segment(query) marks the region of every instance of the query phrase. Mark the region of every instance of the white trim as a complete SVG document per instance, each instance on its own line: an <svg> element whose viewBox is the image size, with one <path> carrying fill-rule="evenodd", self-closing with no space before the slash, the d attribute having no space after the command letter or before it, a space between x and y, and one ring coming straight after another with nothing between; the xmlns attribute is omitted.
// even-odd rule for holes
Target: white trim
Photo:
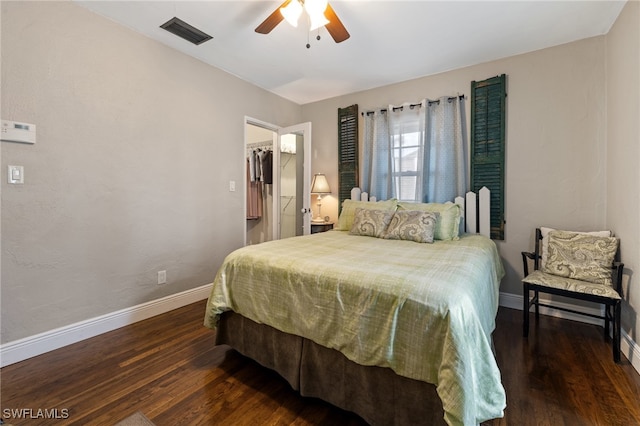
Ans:
<svg viewBox="0 0 640 426"><path fill-rule="evenodd" d="M172 310L207 298L211 290L213 283L202 286L107 314L17 340L0 345L0 366L2 367L66 346L101 334Z"/></svg>
<svg viewBox="0 0 640 426"><path fill-rule="evenodd" d="M621 332L621 351L628 359L636 371L640 374L640 347L624 329ZM602 326L604 321L572 313L547 308L540 306L540 314L586 323ZM499 305L505 307L519 310L523 310L523 296L513 294L500 292ZM541 298L542 302L561 307L564 307L576 310L580 310L590 314L600 315L604 314L600 309L584 307L577 308L573 305Z"/></svg>
<svg viewBox="0 0 640 426"><path fill-rule="evenodd" d="M280 140L278 132L281 127L277 125L253 118L249 116L244 116L244 153L246 153L248 143L247 128L248 125L259 127L272 132L273 151L278 153ZM243 173L243 184L242 188L243 194L243 209L238 216L242 223L243 235L243 246L247 246L247 222L246 218L247 200L247 196L246 192L248 183L246 173ZM273 156L273 170L279 172L279 156ZM274 201L272 208L272 218L280 217L277 213L279 208ZM280 200L277 192L279 187L273 184L273 200ZM277 234L278 221L274 221L272 228L273 240ZM274 181L280 180L274 176Z"/></svg>
<svg viewBox="0 0 640 426"><path fill-rule="evenodd" d="M540 306L540 314L586 323L597 325L602 325L603 321L596 318L588 317L569 312L552 309L546 307ZM541 297L540 299L541 303L544 303L557 306L563 308L579 310L591 315L605 315L600 309L588 307L576 307L576 305L546 299ZM509 308L521 310L523 309L523 298L521 295L517 295L501 292L499 305Z"/></svg>
<svg viewBox="0 0 640 426"><path fill-rule="evenodd" d="M213 283L202 286L97 317L21 339L0 345L0 368L98 335L169 311L207 298L211 290ZM621 351L629 360L634 369L640 373L640 346L622 329ZM541 307L540 313L546 315L598 325L603 324L599 320L574 314ZM499 299L500 306L513 309L522 310L522 296L508 293L501 292ZM591 308L582 308L586 312L600 314L599 310ZM574 308L576 306L557 302L552 304Z"/></svg>

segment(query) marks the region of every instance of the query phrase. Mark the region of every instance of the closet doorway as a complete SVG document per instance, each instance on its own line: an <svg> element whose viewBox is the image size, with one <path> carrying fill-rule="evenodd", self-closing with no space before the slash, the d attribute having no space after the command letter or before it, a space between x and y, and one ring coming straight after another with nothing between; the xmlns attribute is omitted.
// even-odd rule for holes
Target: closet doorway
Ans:
<svg viewBox="0 0 640 426"><path fill-rule="evenodd" d="M311 157L311 123L304 123L284 128L246 117L245 122L245 141L246 163L245 198L246 224L245 245L255 244L271 240L309 234L311 214L310 203Z"/></svg>

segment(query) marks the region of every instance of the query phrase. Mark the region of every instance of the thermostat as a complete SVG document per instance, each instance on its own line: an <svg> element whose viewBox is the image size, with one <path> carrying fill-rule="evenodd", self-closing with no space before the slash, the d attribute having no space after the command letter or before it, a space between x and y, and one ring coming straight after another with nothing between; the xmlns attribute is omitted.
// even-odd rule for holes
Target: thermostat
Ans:
<svg viewBox="0 0 640 426"><path fill-rule="evenodd" d="M35 144L36 140L36 125L34 124L24 123L6 120L1 120L0 139L3 141Z"/></svg>

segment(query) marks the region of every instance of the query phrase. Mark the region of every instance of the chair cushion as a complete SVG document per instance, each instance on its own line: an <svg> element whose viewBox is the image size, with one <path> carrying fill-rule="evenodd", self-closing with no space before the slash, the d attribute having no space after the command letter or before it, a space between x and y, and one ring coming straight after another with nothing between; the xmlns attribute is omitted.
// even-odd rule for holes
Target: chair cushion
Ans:
<svg viewBox="0 0 640 426"><path fill-rule="evenodd" d="M620 296L611 286L599 284L554 275L535 270L521 281L531 284L564 290L572 292L600 296L618 300Z"/></svg>
<svg viewBox="0 0 640 426"><path fill-rule="evenodd" d="M540 270L546 273L563 277L611 286L612 282L611 276L612 272L611 266L618 247L618 240L613 237L601 237L582 233L562 231L551 231L549 235L547 261Z"/></svg>

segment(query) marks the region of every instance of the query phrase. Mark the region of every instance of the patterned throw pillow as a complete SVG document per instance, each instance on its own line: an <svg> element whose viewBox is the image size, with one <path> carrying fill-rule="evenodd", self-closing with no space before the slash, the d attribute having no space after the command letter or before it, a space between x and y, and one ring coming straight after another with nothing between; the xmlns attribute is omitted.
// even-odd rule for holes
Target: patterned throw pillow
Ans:
<svg viewBox="0 0 640 426"><path fill-rule="evenodd" d="M376 237L377 238L381 238L393 217L394 213L393 211L383 210L374 210L370 209L356 208L354 216L353 224L350 230L350 234L355 235Z"/></svg>
<svg viewBox="0 0 640 426"><path fill-rule="evenodd" d="M550 232L558 230L553 228L545 227L540 227L542 237L541 252L541 269L546 263L548 248L548 242L549 238L548 235ZM611 231L594 231L590 232L576 231L568 231L565 229L564 231L591 235L603 237L611 237L613 236Z"/></svg>
<svg viewBox="0 0 640 426"><path fill-rule="evenodd" d="M398 211L403 210L417 210L437 213L439 214L437 222L435 226L435 240L459 240L459 226L463 213L460 206L451 202L443 203L420 203L398 202Z"/></svg>
<svg viewBox="0 0 640 426"><path fill-rule="evenodd" d="M549 231L548 251L546 262L543 266L542 271L553 275L612 286L611 268L618 246L618 240L614 237L603 237L581 233L562 231Z"/></svg>
<svg viewBox="0 0 640 426"><path fill-rule="evenodd" d="M423 243L433 243L436 224L439 213L414 210L398 210L394 215L384 236L385 239L408 240Z"/></svg>

